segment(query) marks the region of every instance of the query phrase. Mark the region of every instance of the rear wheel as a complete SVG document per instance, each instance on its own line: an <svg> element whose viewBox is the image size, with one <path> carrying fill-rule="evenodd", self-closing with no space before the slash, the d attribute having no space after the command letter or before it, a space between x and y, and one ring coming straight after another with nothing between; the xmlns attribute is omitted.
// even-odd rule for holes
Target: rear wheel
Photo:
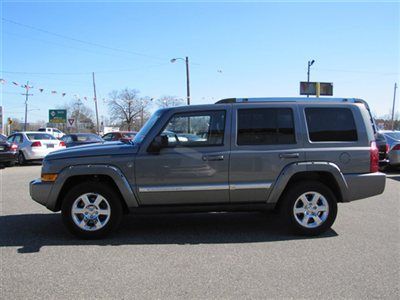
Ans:
<svg viewBox="0 0 400 300"><path fill-rule="evenodd" d="M18 159L18 164L21 165L25 165L27 162L25 157L23 153L24 152L19 152L17 159Z"/></svg>
<svg viewBox="0 0 400 300"><path fill-rule="evenodd" d="M87 239L93 239L102 238L116 229L121 221L123 211L119 195L110 186L99 183L91 183L83 183L71 189L64 198L62 205L62 216L64 224L71 233L79 237Z"/></svg>
<svg viewBox="0 0 400 300"><path fill-rule="evenodd" d="M335 196L331 190L325 185L316 181L301 181L295 183L289 187L282 200L283 201L281 213L283 218L289 226L291 230L299 234L310 235L318 235L328 230L335 221L337 213L337 201Z"/></svg>

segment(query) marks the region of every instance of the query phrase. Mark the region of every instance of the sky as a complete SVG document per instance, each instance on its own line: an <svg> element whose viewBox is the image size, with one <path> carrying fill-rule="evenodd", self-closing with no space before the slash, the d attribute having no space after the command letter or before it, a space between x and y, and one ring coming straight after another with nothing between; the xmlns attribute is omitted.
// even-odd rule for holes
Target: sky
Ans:
<svg viewBox="0 0 400 300"><path fill-rule="evenodd" d="M24 118L24 89L11 83L24 84L28 81L33 88L28 103L28 122L48 119L48 109L58 108L79 96L87 107L94 109L92 75L95 71L100 116L108 116L106 101L110 91L131 88L139 90L141 95L156 99L163 95L170 95L184 98L186 94L186 78L184 61L170 62L170 58L189 56L192 104L212 103L222 98L241 97L299 97L299 82L307 80L307 61L314 59L315 63L311 68L311 81L333 82L334 97L359 98L366 99L377 117L391 113L394 82L399 83L400 33L399 21L400 5L398 1L390 2L263 2L131 2L69 2L1 1L1 78L7 81L0 85L4 117Z"/></svg>

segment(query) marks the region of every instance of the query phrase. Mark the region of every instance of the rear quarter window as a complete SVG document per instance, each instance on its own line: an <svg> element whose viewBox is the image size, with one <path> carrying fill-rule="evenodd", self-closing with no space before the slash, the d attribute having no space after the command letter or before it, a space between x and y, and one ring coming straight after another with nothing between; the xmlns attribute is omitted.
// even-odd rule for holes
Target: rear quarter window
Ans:
<svg viewBox="0 0 400 300"><path fill-rule="evenodd" d="M352 142L358 140L357 131L352 111L347 108L306 108L305 111L309 137L310 141L315 142Z"/></svg>

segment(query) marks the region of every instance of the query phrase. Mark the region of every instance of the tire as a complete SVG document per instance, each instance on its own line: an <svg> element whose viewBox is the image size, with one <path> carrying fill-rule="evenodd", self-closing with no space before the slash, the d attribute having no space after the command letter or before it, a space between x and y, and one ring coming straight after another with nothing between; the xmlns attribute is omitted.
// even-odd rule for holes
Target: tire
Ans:
<svg viewBox="0 0 400 300"><path fill-rule="evenodd" d="M8 161L10 162L6 162L5 165L7 167L11 167L15 166L15 161Z"/></svg>
<svg viewBox="0 0 400 300"><path fill-rule="evenodd" d="M26 165L27 161L23 153L24 152L19 152L17 159L18 159L18 164L22 166L22 165Z"/></svg>
<svg viewBox="0 0 400 300"><path fill-rule="evenodd" d="M113 188L106 184L98 182L86 182L76 186L69 190L63 200L61 213L64 224L70 233L78 237L85 239L97 239L102 238L116 230L120 223L123 213L120 196Z"/></svg>
<svg viewBox="0 0 400 300"><path fill-rule="evenodd" d="M330 229L336 219L337 211L337 200L333 192L327 186L320 182L316 181L301 181L295 183L289 187L282 198L281 215L282 218L289 227L290 230L297 234L312 236L318 235L323 233Z"/></svg>

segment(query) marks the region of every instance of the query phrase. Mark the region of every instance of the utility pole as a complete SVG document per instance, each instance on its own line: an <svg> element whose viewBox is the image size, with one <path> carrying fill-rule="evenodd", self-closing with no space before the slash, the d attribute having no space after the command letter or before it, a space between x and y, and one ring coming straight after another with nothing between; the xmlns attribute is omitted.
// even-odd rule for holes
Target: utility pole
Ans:
<svg viewBox="0 0 400 300"><path fill-rule="evenodd" d="M29 81L27 81L27 84L25 86L26 92L23 94L21 95L25 95L25 114L24 127L24 131L27 131L27 120L28 104L28 100L29 96L33 96L33 94L29 94Z"/></svg>
<svg viewBox="0 0 400 300"><path fill-rule="evenodd" d="M394 84L394 89L393 104L392 109L391 124L391 130L394 130L394 119L395 103L396 95L397 83Z"/></svg>
<svg viewBox="0 0 400 300"><path fill-rule="evenodd" d="M185 59L186 67L186 75L187 83L186 81L187 89L187 105L190 105L190 86L189 69L189 59L187 55Z"/></svg>
<svg viewBox="0 0 400 300"><path fill-rule="evenodd" d="M80 111L80 107L82 104L81 100L79 98L77 103L78 109L78 113L76 119L77 134L78 132L79 134L79 126L78 122L79 122Z"/></svg>
<svg viewBox="0 0 400 300"><path fill-rule="evenodd" d="M95 109L96 115L97 130L97 134L101 133L100 132L99 125L98 108L97 101L96 91L95 78L95 74L93 71L92 73L93 82L94 94Z"/></svg>

